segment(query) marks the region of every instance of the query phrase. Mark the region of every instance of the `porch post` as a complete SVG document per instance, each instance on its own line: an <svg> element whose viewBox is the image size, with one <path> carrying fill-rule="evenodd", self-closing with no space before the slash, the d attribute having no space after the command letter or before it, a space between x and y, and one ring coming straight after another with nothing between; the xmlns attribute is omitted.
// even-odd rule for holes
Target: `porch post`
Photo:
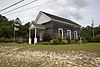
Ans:
<svg viewBox="0 0 100 67"><path fill-rule="evenodd" d="M31 44L31 29L29 29L29 44Z"/></svg>
<svg viewBox="0 0 100 67"><path fill-rule="evenodd" d="M38 43L37 42L36 31L37 33L36 27L35 29L35 33L34 44Z"/></svg>

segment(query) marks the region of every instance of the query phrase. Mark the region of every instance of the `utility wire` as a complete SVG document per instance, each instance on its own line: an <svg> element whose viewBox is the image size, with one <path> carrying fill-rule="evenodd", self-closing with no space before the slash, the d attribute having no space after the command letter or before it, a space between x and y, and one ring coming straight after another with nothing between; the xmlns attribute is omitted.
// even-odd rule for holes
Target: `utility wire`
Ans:
<svg viewBox="0 0 100 67"><path fill-rule="evenodd" d="M13 9L8 11L2 14L6 14L13 11L23 7L28 5L38 0L33 0L35 1L32 1L23 5Z"/></svg>
<svg viewBox="0 0 100 67"><path fill-rule="evenodd" d="M24 1L25 0L21 0L17 2L1 10L0 11L1 12L5 10L18 4Z"/></svg>
<svg viewBox="0 0 100 67"><path fill-rule="evenodd" d="M50 3L57 1L58 0L54 0L52 1L51 1L41 4L28 8L23 10L17 11L13 13L9 13L11 14L15 14L18 13L29 10L34 8L37 7ZM6 12L6 14L7 14L7 13Z"/></svg>

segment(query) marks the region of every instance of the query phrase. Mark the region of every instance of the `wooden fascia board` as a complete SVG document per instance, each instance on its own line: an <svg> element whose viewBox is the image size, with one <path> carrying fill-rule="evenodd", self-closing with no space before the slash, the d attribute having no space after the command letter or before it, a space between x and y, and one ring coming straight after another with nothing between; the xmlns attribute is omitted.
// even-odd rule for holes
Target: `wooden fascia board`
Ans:
<svg viewBox="0 0 100 67"><path fill-rule="evenodd" d="M37 22L42 13L41 11L40 11L35 20L35 22Z"/></svg>
<svg viewBox="0 0 100 67"><path fill-rule="evenodd" d="M41 11L40 11L35 20L35 22L37 22L41 15L44 14L50 18L51 19L50 17Z"/></svg>

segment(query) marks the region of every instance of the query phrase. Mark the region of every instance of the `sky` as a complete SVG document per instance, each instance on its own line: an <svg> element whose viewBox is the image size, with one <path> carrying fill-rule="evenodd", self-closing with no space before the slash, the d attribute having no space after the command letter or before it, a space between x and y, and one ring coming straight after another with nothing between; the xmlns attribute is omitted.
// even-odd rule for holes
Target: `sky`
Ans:
<svg viewBox="0 0 100 67"><path fill-rule="evenodd" d="M24 1L4 11L0 12L1 15L5 16L10 20L18 18L16 17L20 18L20 19L22 22L24 24L28 22L30 22L34 20L35 20L36 16L38 15L39 11L43 11L54 15L68 19L73 21L81 25L82 26L89 26L87 25L91 26L92 20L94 20L94 26L99 26L100 24L100 0L38 0L33 3L30 4L19 9L13 11L6 14L3 14L6 12L13 9L23 5L32 1L35 1L33 0L24 0ZM0 0L0 10L13 4L21 0Z"/></svg>

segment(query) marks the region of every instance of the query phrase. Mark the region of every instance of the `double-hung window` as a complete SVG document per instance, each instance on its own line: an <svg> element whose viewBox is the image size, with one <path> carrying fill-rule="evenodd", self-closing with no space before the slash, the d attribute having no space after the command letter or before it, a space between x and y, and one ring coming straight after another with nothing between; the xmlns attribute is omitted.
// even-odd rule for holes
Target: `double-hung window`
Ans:
<svg viewBox="0 0 100 67"><path fill-rule="evenodd" d="M78 39L78 36L77 31L74 31L74 39Z"/></svg>
<svg viewBox="0 0 100 67"><path fill-rule="evenodd" d="M59 36L63 39L63 29L62 28L58 28L58 32Z"/></svg>
<svg viewBox="0 0 100 67"><path fill-rule="evenodd" d="M71 40L71 30L67 30L67 35Z"/></svg>

